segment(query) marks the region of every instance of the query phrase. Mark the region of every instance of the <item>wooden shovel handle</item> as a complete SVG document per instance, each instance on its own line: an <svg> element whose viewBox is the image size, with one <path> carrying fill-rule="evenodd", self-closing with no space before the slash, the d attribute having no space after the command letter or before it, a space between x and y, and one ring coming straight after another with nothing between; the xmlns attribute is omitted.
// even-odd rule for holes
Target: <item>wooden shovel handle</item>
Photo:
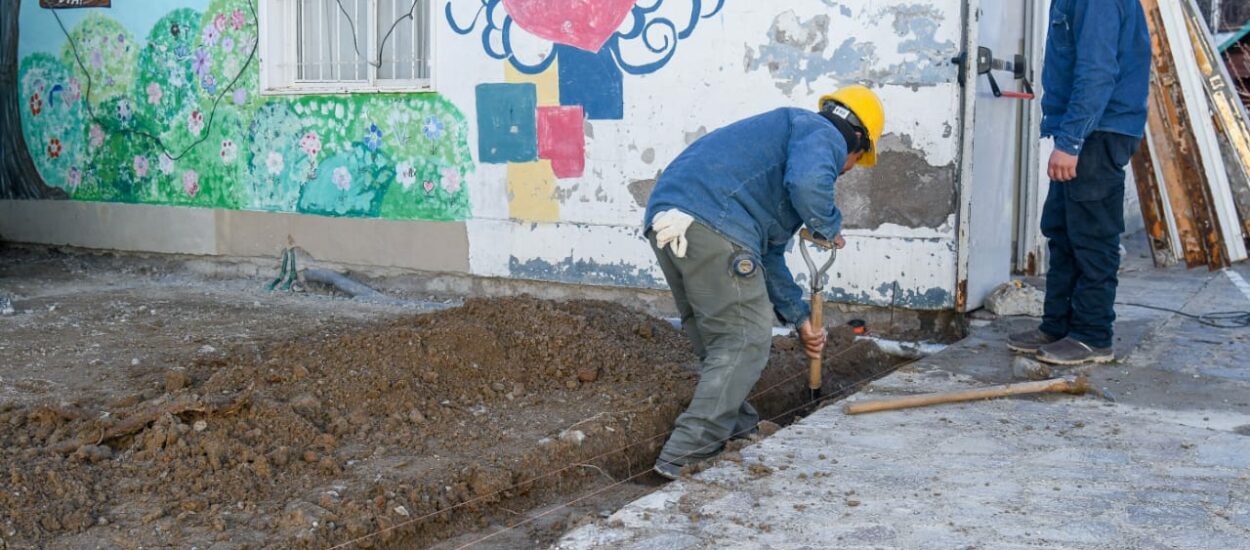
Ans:
<svg viewBox="0 0 1250 550"><path fill-rule="evenodd" d="M813 330L818 331L824 331L823 316L823 300L822 293L818 291L812 293L810 322ZM809 360L809 389L814 390L819 390L822 386L822 352L821 357L814 358Z"/></svg>
<svg viewBox="0 0 1250 550"><path fill-rule="evenodd" d="M1009 384L964 391L926 394L904 397L868 401L847 404L844 408L846 414L857 414L919 407L931 405L978 400L1024 394L1061 392L1074 393L1082 393L1088 390L1088 382L1079 378L1061 378L1025 383Z"/></svg>

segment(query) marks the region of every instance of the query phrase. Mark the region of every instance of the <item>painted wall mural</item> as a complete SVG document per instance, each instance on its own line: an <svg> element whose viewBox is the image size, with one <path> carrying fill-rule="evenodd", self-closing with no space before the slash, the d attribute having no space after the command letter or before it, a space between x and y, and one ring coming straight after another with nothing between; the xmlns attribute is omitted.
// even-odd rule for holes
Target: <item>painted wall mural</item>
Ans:
<svg viewBox="0 0 1250 550"><path fill-rule="evenodd" d="M140 40L118 22L96 12L69 29L60 57L36 52L22 59L19 78L24 130L30 153L47 184L65 189L73 199L397 219L460 220L470 216L465 178L473 169L466 118L451 102L434 93L263 97L258 95L257 28L254 3L243 0L213 0L203 13L186 8L169 11Z"/></svg>
<svg viewBox="0 0 1250 550"><path fill-rule="evenodd" d="M552 196L557 180L584 176L586 145L583 120L623 120L625 75L646 75L658 71L671 61L681 41L691 36L700 22L719 14L725 0L606 0L595 2L576 0L450 0L446 5L446 18L453 32L464 36L480 32L482 46L487 56L505 62L505 82L479 84L476 89L478 150L481 163L508 164L511 217L528 221L558 221L558 206Z"/></svg>

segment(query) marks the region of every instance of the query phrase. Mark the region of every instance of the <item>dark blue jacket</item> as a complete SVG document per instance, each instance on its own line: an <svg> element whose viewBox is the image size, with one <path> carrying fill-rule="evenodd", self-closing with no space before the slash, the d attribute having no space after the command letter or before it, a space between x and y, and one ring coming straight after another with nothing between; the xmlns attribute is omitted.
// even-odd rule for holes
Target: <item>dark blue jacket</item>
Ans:
<svg viewBox="0 0 1250 550"><path fill-rule="evenodd" d="M1078 155L1086 138L1094 131L1104 131L1136 137L1142 137L1147 115L1147 101L1151 63L1151 44L1144 13L1138 0L1051 0L1049 31L1042 77L1044 92L1042 102L1043 118L1041 129L1042 137L1054 137L1056 148L1073 155Z"/></svg>
<svg viewBox="0 0 1250 550"><path fill-rule="evenodd" d="M655 214L676 207L738 245L760 256L771 300L781 320L798 325L810 316L810 306L803 301L802 292L785 264L784 255L788 243L802 225L830 239L841 232L842 216L835 203L834 185L847 158L847 143L831 122L815 112L795 108L782 108L734 123L706 135L691 145L669 165L660 177L650 197L644 223L648 229Z"/></svg>

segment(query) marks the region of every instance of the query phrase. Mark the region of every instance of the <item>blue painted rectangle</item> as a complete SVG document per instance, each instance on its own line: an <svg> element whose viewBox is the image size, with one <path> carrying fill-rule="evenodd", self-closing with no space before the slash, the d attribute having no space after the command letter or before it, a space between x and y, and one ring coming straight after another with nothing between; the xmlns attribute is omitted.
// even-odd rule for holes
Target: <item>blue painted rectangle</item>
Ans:
<svg viewBox="0 0 1250 550"><path fill-rule="evenodd" d="M586 118L593 120L619 120L623 118L623 75L607 47L596 54L566 46L558 46L558 67L561 104L566 106L579 105L583 107Z"/></svg>
<svg viewBox="0 0 1250 550"><path fill-rule="evenodd" d="M537 160L538 156L536 121L537 97L536 86L530 83L479 84L476 89L476 101L478 117L479 149L480 162L488 163L526 162Z"/></svg>

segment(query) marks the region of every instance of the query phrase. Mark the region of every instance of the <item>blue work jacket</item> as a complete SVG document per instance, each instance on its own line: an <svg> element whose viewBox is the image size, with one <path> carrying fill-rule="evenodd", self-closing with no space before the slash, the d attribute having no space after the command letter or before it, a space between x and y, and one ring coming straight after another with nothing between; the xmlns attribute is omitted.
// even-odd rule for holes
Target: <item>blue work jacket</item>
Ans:
<svg viewBox="0 0 1250 550"><path fill-rule="evenodd" d="M1142 137L1147 115L1147 100L1152 59L1151 44L1143 10L1138 0L1052 0L1049 17L1050 21L1042 78L1044 89L1042 101L1043 118L1041 126L1042 137L1054 137L1056 149L1078 156L1086 139L1093 131L1104 131L1136 137Z"/></svg>
<svg viewBox="0 0 1250 550"><path fill-rule="evenodd" d="M835 203L835 182L848 157L846 140L830 121L815 112L795 108L782 108L731 124L700 138L675 159L661 175L650 197L643 226L649 229L655 214L672 208L679 209L741 247L758 255L765 274L768 294L780 320L797 326L810 316L810 306L803 301L802 292L785 263L784 256L788 243L802 225L829 239L841 232L842 215Z"/></svg>

